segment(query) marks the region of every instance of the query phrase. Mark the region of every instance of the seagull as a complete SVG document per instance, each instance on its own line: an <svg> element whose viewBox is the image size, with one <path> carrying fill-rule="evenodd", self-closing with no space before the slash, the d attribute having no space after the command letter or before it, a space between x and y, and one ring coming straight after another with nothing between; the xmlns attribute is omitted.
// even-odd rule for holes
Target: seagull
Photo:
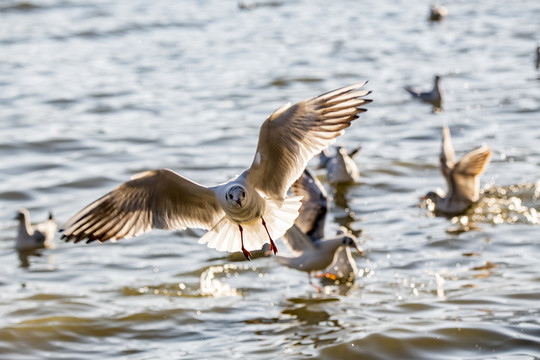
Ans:
<svg viewBox="0 0 540 360"><path fill-rule="evenodd" d="M293 226L284 234L283 239L295 256L276 256L277 261L283 265L308 273L309 283L320 292L320 288L312 282L311 273L315 271L321 271L326 270L324 274L316 277L324 277L340 281L349 281L355 277L358 270L349 248L354 248L363 256L363 251L358 247L356 237L347 231L341 230L336 237L324 238L324 228L326 217L329 207L328 197L324 188L318 179L306 168L301 176L292 186L293 195L302 196L300 213Z"/></svg>
<svg viewBox="0 0 540 360"><path fill-rule="evenodd" d="M365 109L359 107L372 101L362 98L372 92L362 90L365 82L344 87L294 104L285 104L273 112L262 124L255 156L251 166L238 176L222 184L207 187L194 182L168 169L151 170L134 175L131 180L126 182L81 210L62 226L63 240L78 242L85 239L89 242L128 238L148 232L153 229L180 230L189 227L208 229L198 242L216 250L234 252L240 249L249 261L251 256L249 250L260 249L269 240L271 250L276 254L277 250L273 239L280 237L293 225L301 205L300 197L287 197L287 190L300 175L310 159L335 141Z"/></svg>
<svg viewBox="0 0 540 360"><path fill-rule="evenodd" d="M437 6L437 5L433 3L430 5L429 20L434 21L439 21L446 17L448 14L448 9L444 6Z"/></svg>
<svg viewBox="0 0 540 360"><path fill-rule="evenodd" d="M18 230L16 240L16 250L25 250L41 248L50 248L52 245L52 241L57 229L57 224L53 217L52 213L50 210L48 219L32 226L30 222L30 216L27 208L18 210L14 219L19 221Z"/></svg>
<svg viewBox="0 0 540 360"><path fill-rule="evenodd" d="M348 184L357 182L360 176L358 168L352 157L357 154L361 147L358 147L349 152L342 146L337 146L335 155L331 156L326 153L326 151L322 151L319 156L319 168L323 168L326 167L327 171L327 179L332 184Z"/></svg>
<svg viewBox="0 0 540 360"><path fill-rule="evenodd" d="M442 90L440 87L440 81L441 77L437 74L434 78L434 86L432 90L428 92L423 92L422 90L415 87L407 86L404 87L406 91L410 93L413 97L422 101L432 104L436 108L440 109L442 106L442 99L443 95Z"/></svg>
<svg viewBox="0 0 540 360"><path fill-rule="evenodd" d="M429 192L422 198L431 200L435 206L435 211L449 215L458 215L464 212L473 203L479 199L479 176L483 173L487 166L492 152L488 146L484 145L468 153L456 163L455 155L451 140L449 128L445 125L442 130L442 147L440 157L440 165L442 174L447 183L448 189L446 195L442 196L432 191Z"/></svg>

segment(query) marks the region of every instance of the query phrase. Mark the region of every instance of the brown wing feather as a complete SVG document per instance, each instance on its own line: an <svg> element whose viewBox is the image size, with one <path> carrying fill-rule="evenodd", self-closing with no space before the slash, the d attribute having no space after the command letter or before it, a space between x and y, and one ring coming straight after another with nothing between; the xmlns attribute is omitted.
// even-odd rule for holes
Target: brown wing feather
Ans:
<svg viewBox="0 0 540 360"><path fill-rule="evenodd" d="M324 188L317 178L306 168L300 177L292 184L292 190L295 196L303 196L301 201L302 205L299 212L299 215L295 222L299 229L303 231L308 237L314 241L324 238L324 230L326 215L329 209L327 194Z"/></svg>
<svg viewBox="0 0 540 360"><path fill-rule="evenodd" d="M256 154L252 165L248 172L248 181L256 188L268 196L276 200L281 201L285 198L287 190L300 175L310 159L335 141L359 114L367 110L359 107L372 101L362 98L371 92L358 90L366 83L360 83L332 91L314 98L303 101L291 106L284 106L275 111L261 126Z"/></svg>
<svg viewBox="0 0 540 360"><path fill-rule="evenodd" d="M103 241L136 236L149 231L154 228L163 229L183 229L187 227L210 229L224 214L212 190L197 184L167 169L160 169L137 174L134 178L87 206L70 219L61 229L63 240L78 242L85 239L89 242L96 240Z"/></svg>

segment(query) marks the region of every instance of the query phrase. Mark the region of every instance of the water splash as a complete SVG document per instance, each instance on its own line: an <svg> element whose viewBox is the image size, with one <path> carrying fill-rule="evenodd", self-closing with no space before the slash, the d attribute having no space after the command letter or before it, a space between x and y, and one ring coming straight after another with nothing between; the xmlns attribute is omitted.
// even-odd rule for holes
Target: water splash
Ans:
<svg viewBox="0 0 540 360"><path fill-rule="evenodd" d="M435 277L437 288L437 295L439 298L444 300L446 297L444 288L445 282L444 278L438 273L435 273Z"/></svg>
<svg viewBox="0 0 540 360"><path fill-rule="evenodd" d="M228 284L216 278L216 274L224 274L225 276L229 276L232 270L244 269L244 266L241 266L228 264L223 266L211 266L202 273L200 279L200 291L201 295L206 296L220 297L225 296L235 296L240 295L236 288L231 288Z"/></svg>
<svg viewBox="0 0 540 360"><path fill-rule="evenodd" d="M535 183L522 184L506 186L491 186L483 190L483 196L475 207L467 214L470 221L498 224L507 223L512 224L516 223L529 224L540 224L540 180Z"/></svg>
<svg viewBox="0 0 540 360"><path fill-rule="evenodd" d="M540 180L535 183L528 183L506 186L489 185L480 191L482 194L480 200L476 203L462 215L453 217L449 220L454 225L447 230L448 233L457 234L478 229L476 224L480 223L503 224L527 224L536 225L540 224ZM435 204L428 199L420 205L430 211L429 216L435 216Z"/></svg>

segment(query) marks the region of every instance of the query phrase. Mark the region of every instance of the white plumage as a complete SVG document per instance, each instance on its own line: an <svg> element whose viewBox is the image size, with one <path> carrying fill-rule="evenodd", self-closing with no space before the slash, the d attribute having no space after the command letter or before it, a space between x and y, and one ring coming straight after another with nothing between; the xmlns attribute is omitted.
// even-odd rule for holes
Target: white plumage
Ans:
<svg viewBox="0 0 540 360"><path fill-rule="evenodd" d="M53 217L52 212L49 213L48 219L34 225L31 225L29 212L25 209L20 209L14 218L19 221L16 240L16 249L23 250L41 248L48 248L52 246L52 241L57 229L57 224Z"/></svg>

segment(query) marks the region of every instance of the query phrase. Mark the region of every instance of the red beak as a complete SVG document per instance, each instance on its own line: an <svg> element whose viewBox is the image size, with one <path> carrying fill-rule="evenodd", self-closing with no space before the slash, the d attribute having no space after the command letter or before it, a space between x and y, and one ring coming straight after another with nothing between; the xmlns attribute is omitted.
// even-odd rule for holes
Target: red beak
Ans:
<svg viewBox="0 0 540 360"><path fill-rule="evenodd" d="M355 244L355 247L358 252L361 256L365 256L364 252L363 251L360 247Z"/></svg>

